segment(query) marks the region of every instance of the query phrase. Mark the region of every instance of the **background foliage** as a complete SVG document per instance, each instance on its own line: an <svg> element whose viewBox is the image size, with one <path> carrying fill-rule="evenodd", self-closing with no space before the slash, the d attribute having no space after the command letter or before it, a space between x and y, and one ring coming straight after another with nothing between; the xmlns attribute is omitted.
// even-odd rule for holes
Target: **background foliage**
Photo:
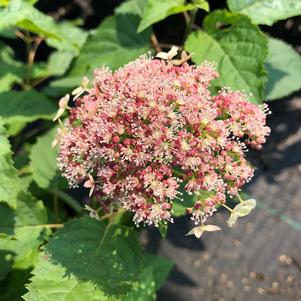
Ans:
<svg viewBox="0 0 301 301"><path fill-rule="evenodd" d="M79 19L72 15L72 2L67 0L65 9L45 14L43 1L0 0L0 221L0 301L21 300L21 295L26 301L59 300L154 300L156 291L164 281L173 264L165 259L147 254L143 250L138 241L138 229L133 227L127 215L115 216L108 221L99 222L88 217L81 207L87 199L87 191L70 192L65 182L58 173L56 162L57 150L50 147L57 130L51 120L55 114L58 99L71 89L79 85L84 74L91 78L94 68L107 66L114 70L148 51L168 50L174 43L192 54L192 62L198 64L205 60L215 61L221 77L215 81L212 89L216 90L223 86L229 86L251 94L251 101L258 104L280 98L300 89L301 61L300 55L287 43L269 36L269 29L266 25L301 14L301 2L296 0L228 0L217 7L214 1L198 0L135 0L123 1L112 14L97 24L88 18L89 11L83 8L83 18ZM178 202L174 209L174 216L186 214L183 208L194 203L194 196L185 195L184 204ZM166 36L158 33L162 26L168 29ZM160 232L164 235L168 229L161 227Z"/></svg>

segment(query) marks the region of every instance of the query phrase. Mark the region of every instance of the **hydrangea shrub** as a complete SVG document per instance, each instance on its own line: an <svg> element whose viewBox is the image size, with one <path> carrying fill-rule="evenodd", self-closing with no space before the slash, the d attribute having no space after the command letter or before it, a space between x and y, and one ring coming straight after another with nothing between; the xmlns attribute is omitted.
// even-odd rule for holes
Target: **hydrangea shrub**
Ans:
<svg viewBox="0 0 301 301"><path fill-rule="evenodd" d="M126 0L92 30L88 26L93 25L114 1L86 1L84 6L80 1L52 1L51 6L36 0L0 0L0 301L64 301L147 301L156 300L156 293L172 268L171 260L146 253L140 243L139 234L142 229L156 227L163 238L168 231L168 225L186 212L188 223L197 225L185 233L198 240L203 233L221 230L225 226L211 224L211 215L223 207L231 213L227 223L231 228L238 219L249 214L257 203L242 192L244 185L252 179L255 167L247 159L248 150L260 151L270 131L265 121L270 109L262 102L280 98L300 89L301 57L289 44L268 36L269 27L260 28L255 24L268 24L300 14L300 5L294 0L226 0L216 3L203 0ZM72 15L84 20L79 27L79 20L68 20ZM106 9L97 11L90 4L96 4ZM213 8L224 6L223 10Z"/></svg>

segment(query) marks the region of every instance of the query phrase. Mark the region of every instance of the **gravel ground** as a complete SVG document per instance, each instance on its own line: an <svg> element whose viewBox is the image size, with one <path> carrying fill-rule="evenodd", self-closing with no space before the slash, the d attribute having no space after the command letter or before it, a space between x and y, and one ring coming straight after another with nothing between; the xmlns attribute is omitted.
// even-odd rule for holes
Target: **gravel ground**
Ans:
<svg viewBox="0 0 301 301"><path fill-rule="evenodd" d="M174 268L171 272L168 280L159 293L158 300L163 301L276 301L301 300L301 224L301 196L301 129L300 125L301 117L301 96L295 96L288 100L281 100L270 105L273 113L269 120L269 124L272 129L272 133L259 157L252 158L258 168L253 181L247 186L247 191L258 200L258 205L254 212L247 217L242 219L232 228L227 228L226 221L228 213L223 210L210 219L210 223L220 225L224 231L206 234L200 239L184 236L193 225L187 217L177 219L169 228L166 240L161 240L156 230L152 230L142 233L142 241L152 253L156 253L171 259L176 263Z"/></svg>

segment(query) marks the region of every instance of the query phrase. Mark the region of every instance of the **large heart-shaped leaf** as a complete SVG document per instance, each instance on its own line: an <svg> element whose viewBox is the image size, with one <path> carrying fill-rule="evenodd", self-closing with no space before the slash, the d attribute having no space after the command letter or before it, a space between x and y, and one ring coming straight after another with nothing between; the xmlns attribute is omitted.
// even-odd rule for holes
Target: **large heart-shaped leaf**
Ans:
<svg viewBox="0 0 301 301"><path fill-rule="evenodd" d="M135 233L130 229L120 225L106 225L88 217L84 217L79 219L71 221L51 239L45 248L45 253L41 256L37 265L33 272L34 276L27 287L29 291L23 298L28 301L44 301L77 300L81 299L89 301L124 300L131 301L142 300L154 300L154 292L156 288L156 281L160 281L155 271L157 266L155 257L151 262L144 257ZM170 266L164 266L169 270ZM163 269L163 274L167 274Z"/></svg>

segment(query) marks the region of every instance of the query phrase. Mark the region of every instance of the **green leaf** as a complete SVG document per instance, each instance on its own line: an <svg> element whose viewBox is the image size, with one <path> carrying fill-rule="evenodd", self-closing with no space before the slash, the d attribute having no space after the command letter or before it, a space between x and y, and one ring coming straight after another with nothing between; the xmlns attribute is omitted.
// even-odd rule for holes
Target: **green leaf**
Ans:
<svg viewBox="0 0 301 301"><path fill-rule="evenodd" d="M3 119L7 125L16 127L17 130L20 130L26 123L34 121L40 119L44 119L49 120L53 118L54 114L57 109L55 105L44 95L34 90L29 91L21 91L23 92L13 91L0 93L0 115ZM19 124L21 128L17 127Z"/></svg>
<svg viewBox="0 0 301 301"><path fill-rule="evenodd" d="M54 180L56 175L57 169L57 160L58 152L57 148L52 148L51 144L55 137L56 133L56 128L55 128L43 135L44 136L39 137L35 145L31 148L30 155L30 168L32 172L34 181L38 184L38 186L42 188L46 188L50 186L52 180Z"/></svg>
<svg viewBox="0 0 301 301"><path fill-rule="evenodd" d="M198 196L195 194L189 195L184 189L180 189L180 191L184 194L180 197L184 200L177 199L179 198L173 200L172 215L175 216L182 216L186 214L186 209L194 206L195 202L198 200Z"/></svg>
<svg viewBox="0 0 301 301"><path fill-rule="evenodd" d="M282 41L273 38L269 38L268 41L269 49L269 53L265 64L268 74L268 80L265 91L265 99L270 100L278 99L298 90L301 88L301 56L289 45Z"/></svg>
<svg viewBox="0 0 301 301"><path fill-rule="evenodd" d="M10 90L14 83L20 83L24 74L24 67L22 63L15 60L13 50L7 46L1 45L0 46L0 92L2 92Z"/></svg>
<svg viewBox="0 0 301 301"><path fill-rule="evenodd" d="M272 25L274 22L296 16L301 14L301 1L297 0L227 0L228 5L231 11L235 12L239 12L247 15L251 18L254 23L259 24Z"/></svg>
<svg viewBox="0 0 301 301"><path fill-rule="evenodd" d="M158 289L162 286L170 271L174 265L171 261L166 259L162 257L149 254L148 253L145 257L144 264L145 268L152 268L153 270L153 275L155 282L155 288Z"/></svg>
<svg viewBox="0 0 301 301"><path fill-rule="evenodd" d="M6 6L12 1L10 0L0 0L0 7L2 6ZM29 3L32 5L33 5L40 0L22 0Z"/></svg>
<svg viewBox="0 0 301 301"><path fill-rule="evenodd" d="M5 203L0 203L0 210L3 210L7 213L0 222L0 233L11 233L10 237L0 238L0 251L11 255L11 257L14 261L14 266L18 268L27 268L33 265L37 257L39 247L45 238L47 233L41 225L47 224L47 214L42 202L36 200L31 194L20 191L17 197L15 208L10 207Z"/></svg>
<svg viewBox="0 0 301 301"><path fill-rule="evenodd" d="M51 76L52 75L59 76L64 74L68 69L70 66L72 59L73 61L74 56L72 52L64 51L55 51L49 56L47 66L47 70Z"/></svg>
<svg viewBox="0 0 301 301"><path fill-rule="evenodd" d="M142 34L137 34L136 31L137 25L139 21L139 17L131 14L124 14L106 18L103 22L91 35L83 47L80 55L74 62L68 77L77 79L77 84L80 83L82 77L85 75L91 76L94 69L100 67L107 66L114 70L120 67L150 50L149 42L150 36L150 31L145 32Z"/></svg>
<svg viewBox="0 0 301 301"><path fill-rule="evenodd" d="M7 136L2 118L0 116L0 183L1 181L0 190L0 202L6 202L12 207L16 206L16 202L17 196L20 190L19 187L19 178L17 177L16 170L13 163L11 156L12 154Z"/></svg>
<svg viewBox="0 0 301 301"><path fill-rule="evenodd" d="M27 268L33 265L38 252L38 248L41 244L47 233L41 225L47 223L47 216L46 211L41 201L37 201L32 195L23 191L20 180L17 175L17 172L13 165L10 147L3 124L1 117L0 120L0 180L1 182L0 189L0 259L1 267L4 267L0 274L0 280L6 275L12 265L17 268Z"/></svg>
<svg viewBox="0 0 301 301"><path fill-rule="evenodd" d="M173 200L172 215L175 216L182 216L186 214L186 209L189 208L193 207L196 202L201 199L205 199L213 195L215 193L203 190L200 190L198 194L188 194L184 187L187 183L183 181L180 185L179 192L181 193L180 197Z"/></svg>
<svg viewBox="0 0 301 301"><path fill-rule="evenodd" d="M47 44L51 47L55 48L62 52L68 51L71 54L73 54L73 56L77 56L79 54L82 47L85 43L87 39L89 33L77 27L72 23L70 22L65 21L60 23L56 23L57 28L60 34L60 39L52 38L54 37L49 37L47 40Z"/></svg>
<svg viewBox="0 0 301 301"><path fill-rule="evenodd" d="M162 221L159 225L159 231L162 238L165 238L167 234L168 226L168 224L163 222Z"/></svg>
<svg viewBox="0 0 301 301"><path fill-rule="evenodd" d="M194 3L185 4L185 0L163 0L165 1L157 0L148 0L147 4L144 9L143 16L138 28L138 32L141 32L153 24L163 20L169 16L172 15L187 11L192 10L199 8L206 10L204 11L209 11L209 6L207 1L197 1Z"/></svg>
<svg viewBox="0 0 301 301"><path fill-rule="evenodd" d="M267 55L267 44L265 36L259 30L247 17L237 14L229 13L225 11L217 10L206 17L204 21L204 31L199 30L191 34L185 44L185 49L194 54L191 59L197 64L201 63L205 60L217 62L217 69L220 75L218 79L213 81L213 85L218 89L225 86L230 87L233 89L242 90L248 94L252 94L250 100L255 103L260 103L262 102L265 79L264 61Z"/></svg>
<svg viewBox="0 0 301 301"><path fill-rule="evenodd" d="M30 277L30 269L13 269L8 275L4 281L0 282L0 300L3 301L18 301L22 300L21 297L25 292L26 294L25 284L29 282L28 281ZM2 265L1 268L2 270Z"/></svg>
<svg viewBox="0 0 301 301"><path fill-rule="evenodd" d="M0 30L16 26L20 28L37 34L47 38L48 44L60 50L64 49L78 53L82 43L82 39L84 39L86 35L83 31L73 26L71 29L71 24L67 23L68 25L57 23L49 16L42 13L28 3L21 0L11 0L8 6L0 12Z"/></svg>
<svg viewBox="0 0 301 301"><path fill-rule="evenodd" d="M149 266L145 267L143 254L134 231L124 226L118 225L107 225L86 216L66 224L64 228L58 231L45 247L45 253L41 256L37 265L33 272L31 282L26 288L30 291L22 297L28 301L55 301L66 300L75 301L81 299L88 301L123 300L131 301L142 300L154 300L155 281L159 277L156 271L156 279L154 279Z"/></svg>
<svg viewBox="0 0 301 301"><path fill-rule="evenodd" d="M149 0L128 0L130 1L126 1L120 5L115 9L115 13L118 14L134 14L140 16L138 17L142 17L144 10L145 7L148 1Z"/></svg>

